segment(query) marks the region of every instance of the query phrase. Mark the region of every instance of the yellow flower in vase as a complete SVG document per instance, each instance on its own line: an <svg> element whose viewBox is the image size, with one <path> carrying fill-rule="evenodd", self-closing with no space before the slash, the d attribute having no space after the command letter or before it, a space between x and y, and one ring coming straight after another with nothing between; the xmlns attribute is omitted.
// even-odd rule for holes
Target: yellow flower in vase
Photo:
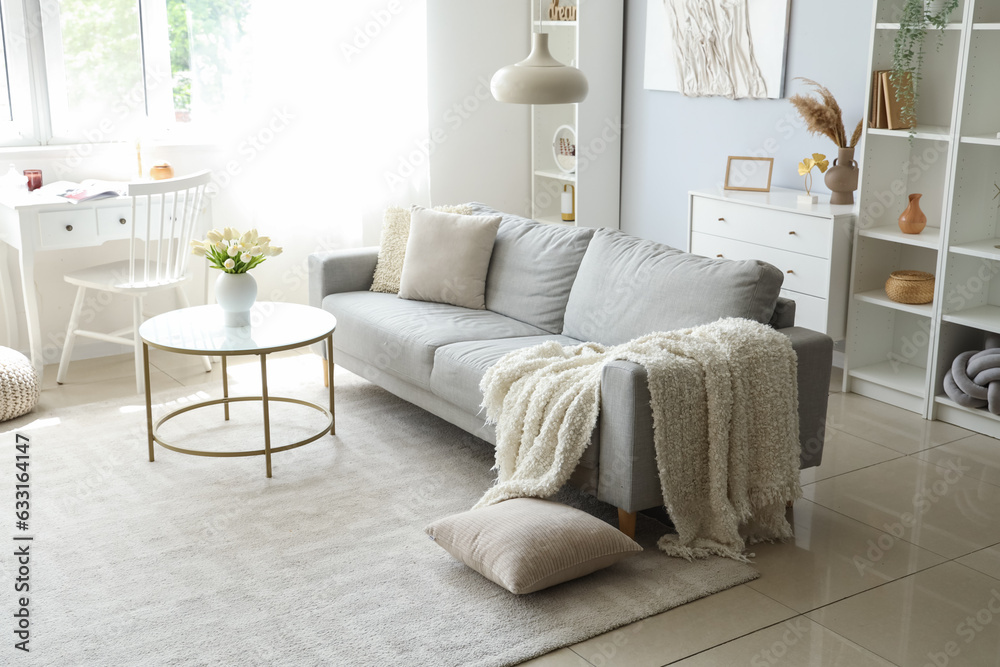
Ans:
<svg viewBox="0 0 1000 667"><path fill-rule="evenodd" d="M829 163L824 154L813 153L811 158L804 159L798 166L798 172L800 176L805 176L806 195L811 195L812 177L812 168L818 168L821 173L825 173L829 166Z"/></svg>

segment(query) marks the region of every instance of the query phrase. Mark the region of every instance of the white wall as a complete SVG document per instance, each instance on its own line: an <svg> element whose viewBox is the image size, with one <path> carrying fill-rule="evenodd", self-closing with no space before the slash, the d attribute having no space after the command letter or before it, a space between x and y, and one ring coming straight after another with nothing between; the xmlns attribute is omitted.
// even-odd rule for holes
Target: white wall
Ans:
<svg viewBox="0 0 1000 667"><path fill-rule="evenodd" d="M798 162L816 152L835 158L837 149L829 139L809 134L786 97L808 89L794 77L812 78L829 88L843 109L845 125L849 134L862 115L868 77L867 66L873 0L845 0L835 3L797 0L792 3L785 82L785 99L732 101L721 98L686 98L677 93L643 90L646 0L626 0L624 103L621 228L626 232L684 249L686 245L687 191L722 184L728 155L757 155L775 158L771 185L803 189L797 170ZM816 192L828 192L820 178L815 178Z"/></svg>
<svg viewBox="0 0 1000 667"><path fill-rule="evenodd" d="M527 0L427 0L428 74L428 114L433 152L430 165L431 199L435 205L480 201L501 210L530 216L530 150L529 146L530 106L498 103L490 95L489 82L494 72L504 66L524 59L530 50L530 20Z"/></svg>

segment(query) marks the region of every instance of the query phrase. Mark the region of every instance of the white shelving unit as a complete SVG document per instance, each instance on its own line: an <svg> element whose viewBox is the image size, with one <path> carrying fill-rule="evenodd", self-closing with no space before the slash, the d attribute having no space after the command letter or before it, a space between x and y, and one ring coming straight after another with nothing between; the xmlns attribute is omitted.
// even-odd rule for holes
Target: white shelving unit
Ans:
<svg viewBox="0 0 1000 667"><path fill-rule="evenodd" d="M579 104L549 105L532 105L531 114L532 194L532 217L541 222L593 227L619 228L622 95L622 58L624 9L623 0L561 0L561 5L578 5L577 21L539 21L539 2L544 16L549 5L548 0L531 0L532 13L531 30L549 33L550 52L559 60L579 68L588 79L589 91L587 98ZM577 168L571 175L561 171L555 161L552 148L555 131L562 125L569 125L576 132ZM566 184L572 185L576 193L576 220L563 223L561 215L561 195Z"/></svg>
<svg viewBox="0 0 1000 667"><path fill-rule="evenodd" d="M944 395L943 380L958 353L984 347L986 334L1000 334L1000 216L994 183L1000 184L1000 88L995 84L997 64L1000 60L1000 3L995 0L962 0L937 50L938 31L929 31L917 110L918 130L911 141L908 132L867 129L851 288L845 388L919 413L929 419L939 419L1000 438L1000 418L985 410L962 407ZM916 269L936 274L934 302L912 307L887 300L883 285L891 270ZM870 69L888 69L891 65L891 45L899 25L892 22L899 0L876 0ZM901 234L895 221L905 206L908 193L923 193L922 204L929 226L919 236Z"/></svg>

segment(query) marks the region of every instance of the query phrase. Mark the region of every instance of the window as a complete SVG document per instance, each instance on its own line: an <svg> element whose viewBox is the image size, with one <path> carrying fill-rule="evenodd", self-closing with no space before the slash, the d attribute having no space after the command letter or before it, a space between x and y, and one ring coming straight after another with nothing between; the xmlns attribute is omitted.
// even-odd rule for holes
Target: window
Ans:
<svg viewBox="0 0 1000 667"><path fill-rule="evenodd" d="M170 53L170 69L172 80L172 116L176 123L214 123L216 119L224 117L227 110L243 107L249 99L250 89L249 65L252 55L248 29L251 0L166 0L169 27Z"/></svg>
<svg viewBox="0 0 1000 667"><path fill-rule="evenodd" d="M193 128L209 129L228 107L241 105L246 101L250 83L243 64L249 62L249 38L246 31L251 0L26 0L27 16L37 15L40 38L26 40L35 63L34 96L28 95L39 115L32 134L38 143L97 142L134 139L168 129ZM5 11L18 2L4 1L4 45L19 28L34 24ZM14 123L25 111L14 109L9 115ZM0 89L0 124L5 117ZM10 58L5 49L4 66ZM32 116L29 103L26 120Z"/></svg>
<svg viewBox="0 0 1000 667"><path fill-rule="evenodd" d="M17 0L0 0L0 58L2 66L0 73L0 141L5 145L22 145L28 143L36 143L29 80L28 54L24 14L21 3Z"/></svg>

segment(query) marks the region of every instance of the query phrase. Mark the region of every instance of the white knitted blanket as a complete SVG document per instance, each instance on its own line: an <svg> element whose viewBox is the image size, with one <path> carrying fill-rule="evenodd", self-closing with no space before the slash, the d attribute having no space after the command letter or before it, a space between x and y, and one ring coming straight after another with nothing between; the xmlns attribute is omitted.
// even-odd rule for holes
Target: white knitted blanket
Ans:
<svg viewBox="0 0 1000 667"><path fill-rule="evenodd" d="M498 481L477 504L476 508L516 497L549 497L568 481L590 440L600 408L600 388L603 365L612 360L629 360L647 368L657 461L664 503L679 534L663 536L658 544L665 553L690 559L718 555L745 561L745 544L791 537L792 531L785 517L785 503L800 497L796 356L788 338L771 328L748 320L729 318L692 329L654 333L611 348L593 342L564 348L554 341L509 353L488 370L481 383L488 420L496 424L496 465Z"/></svg>

